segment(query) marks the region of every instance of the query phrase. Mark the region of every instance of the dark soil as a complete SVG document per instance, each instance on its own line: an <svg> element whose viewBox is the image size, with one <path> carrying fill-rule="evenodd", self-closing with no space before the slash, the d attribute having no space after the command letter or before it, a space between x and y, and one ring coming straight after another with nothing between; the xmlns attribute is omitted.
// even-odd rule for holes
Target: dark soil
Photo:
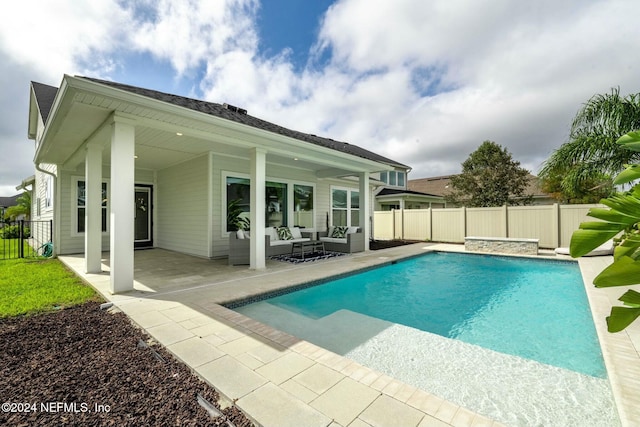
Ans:
<svg viewBox="0 0 640 427"><path fill-rule="evenodd" d="M400 246L411 244L418 243L418 241L401 240L392 240L388 241L380 240L371 240L369 246L371 250L377 250L390 248Z"/></svg>
<svg viewBox="0 0 640 427"><path fill-rule="evenodd" d="M100 310L99 303L91 302L54 313L0 320L0 401L3 405L0 414L0 425L23 426L49 426L71 425L96 426L226 426L228 421L237 427L253 425L236 406L232 406L220 411L217 392L197 377L185 366L159 345L148 345L149 337L133 325L124 314ZM215 418L198 403L198 395L217 407L219 416ZM7 406L3 402L14 402L13 406Z"/></svg>

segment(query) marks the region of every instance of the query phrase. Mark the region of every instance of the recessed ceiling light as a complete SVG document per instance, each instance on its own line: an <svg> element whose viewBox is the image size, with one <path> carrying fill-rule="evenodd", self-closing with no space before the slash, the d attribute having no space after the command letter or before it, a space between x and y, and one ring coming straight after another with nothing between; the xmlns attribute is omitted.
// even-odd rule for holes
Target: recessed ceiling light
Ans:
<svg viewBox="0 0 640 427"><path fill-rule="evenodd" d="M292 159L295 161L296 161L300 160L297 158Z"/></svg>
<svg viewBox="0 0 640 427"><path fill-rule="evenodd" d="M178 136L182 136L183 134L180 132L176 132L177 137Z"/></svg>
<svg viewBox="0 0 640 427"><path fill-rule="evenodd" d="M134 159L137 159L139 157L136 155L134 155Z"/></svg>

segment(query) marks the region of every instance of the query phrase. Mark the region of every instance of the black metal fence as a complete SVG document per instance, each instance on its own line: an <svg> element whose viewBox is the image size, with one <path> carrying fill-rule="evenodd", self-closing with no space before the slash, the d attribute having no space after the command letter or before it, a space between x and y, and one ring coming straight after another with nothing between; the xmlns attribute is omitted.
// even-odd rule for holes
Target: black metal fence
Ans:
<svg viewBox="0 0 640 427"><path fill-rule="evenodd" d="M50 257L53 252L53 224L52 220L46 221L32 221L23 220L12 222L0 222L0 260L5 259L11 259L35 257Z"/></svg>

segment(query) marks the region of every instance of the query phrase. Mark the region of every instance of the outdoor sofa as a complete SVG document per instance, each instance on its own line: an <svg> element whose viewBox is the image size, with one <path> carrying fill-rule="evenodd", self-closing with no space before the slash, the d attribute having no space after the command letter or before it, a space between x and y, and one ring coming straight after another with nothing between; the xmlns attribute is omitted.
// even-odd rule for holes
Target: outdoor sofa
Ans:
<svg viewBox="0 0 640 427"><path fill-rule="evenodd" d="M314 232L306 232L298 227L267 227L265 230L265 252L266 256L271 256L291 253L293 244L294 243L310 241ZM229 233L229 265L236 265L249 264L250 260L250 243L249 232L241 230Z"/></svg>
<svg viewBox="0 0 640 427"><path fill-rule="evenodd" d="M349 253L361 252L365 250L365 244L364 235L358 227L345 227L339 226L335 227L331 226L327 231L318 233L318 239L323 242L326 251Z"/></svg>

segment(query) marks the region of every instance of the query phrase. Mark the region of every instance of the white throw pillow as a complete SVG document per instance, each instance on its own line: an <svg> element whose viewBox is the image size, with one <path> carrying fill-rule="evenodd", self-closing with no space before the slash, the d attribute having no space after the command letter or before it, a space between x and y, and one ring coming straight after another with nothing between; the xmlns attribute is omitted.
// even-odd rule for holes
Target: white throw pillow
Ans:
<svg viewBox="0 0 640 427"><path fill-rule="evenodd" d="M267 227L265 230L265 235L267 235L269 236L271 241L274 241L279 240L278 234L276 229L273 227Z"/></svg>
<svg viewBox="0 0 640 427"><path fill-rule="evenodd" d="M358 227L354 226L350 226L352 227L348 227L346 234L350 234L357 233Z"/></svg>
<svg viewBox="0 0 640 427"><path fill-rule="evenodd" d="M290 227L291 234L294 240L295 239L301 239L302 237L301 232L299 227L292 227L291 229Z"/></svg>

